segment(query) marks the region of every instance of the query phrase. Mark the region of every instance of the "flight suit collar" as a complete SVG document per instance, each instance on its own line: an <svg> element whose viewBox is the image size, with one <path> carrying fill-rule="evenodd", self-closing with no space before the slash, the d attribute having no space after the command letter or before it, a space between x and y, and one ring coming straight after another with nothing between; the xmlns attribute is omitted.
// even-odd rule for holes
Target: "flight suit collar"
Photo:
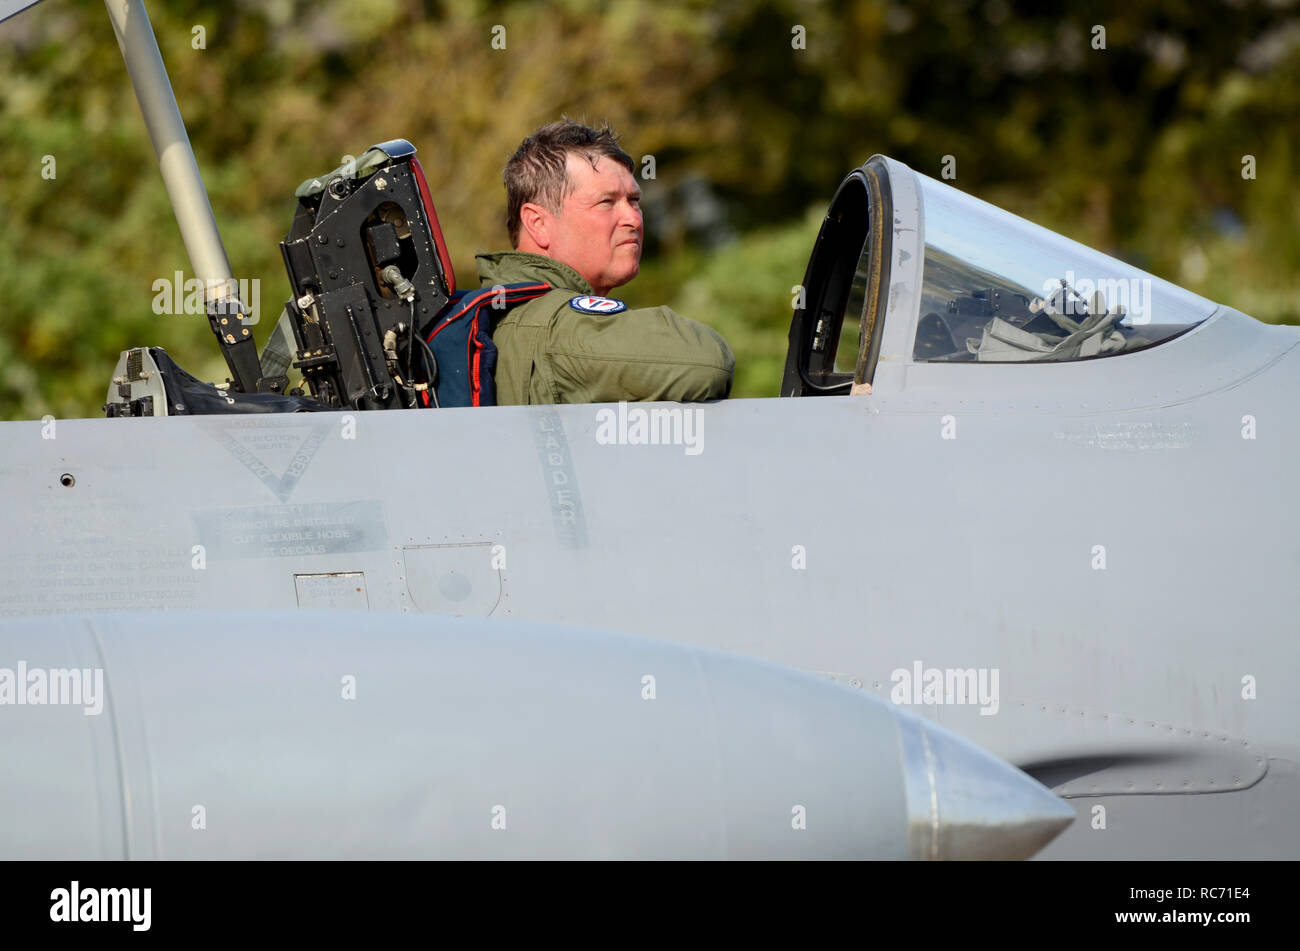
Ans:
<svg viewBox="0 0 1300 951"><path fill-rule="evenodd" d="M513 251L481 252L476 255L478 275L482 286L489 287L493 285L537 281L549 283L553 288L571 290L579 294L594 294L592 286L572 268L558 260L534 253Z"/></svg>

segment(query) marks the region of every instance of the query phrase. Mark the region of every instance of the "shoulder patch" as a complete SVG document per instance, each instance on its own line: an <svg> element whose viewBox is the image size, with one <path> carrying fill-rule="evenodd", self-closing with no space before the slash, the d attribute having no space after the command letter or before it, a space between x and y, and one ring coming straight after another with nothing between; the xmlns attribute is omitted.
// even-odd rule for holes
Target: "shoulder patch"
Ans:
<svg viewBox="0 0 1300 951"><path fill-rule="evenodd" d="M574 297L568 302L571 308L582 313L599 314L613 314L621 312L627 309L626 303L620 300L605 297L589 295Z"/></svg>

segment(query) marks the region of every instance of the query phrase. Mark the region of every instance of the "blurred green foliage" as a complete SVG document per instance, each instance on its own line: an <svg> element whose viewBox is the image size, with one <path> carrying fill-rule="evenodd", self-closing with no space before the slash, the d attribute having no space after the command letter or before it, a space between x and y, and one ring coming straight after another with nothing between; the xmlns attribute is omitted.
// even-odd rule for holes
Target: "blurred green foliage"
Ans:
<svg viewBox="0 0 1300 951"><path fill-rule="evenodd" d="M666 303L723 331L739 356L735 396L775 395L784 358L792 285L800 282L822 211L844 173L879 151L937 178L944 155L956 157L958 187L1268 321L1300 322L1300 13L1292 0L1214 2L1086 0L1063 12L1012 0L824 3L777 0L658 3L567 0L549 5L471 0L172 0L149 5L154 25L237 277L262 279L260 344L288 291L277 245L290 223L295 185L377 141L401 135L418 145L463 285L473 283L473 251L506 246L500 169L526 132L561 115L613 122L633 157L655 156L656 179L644 183L653 238L642 273L623 295L633 304ZM220 380L226 369L202 316L154 316L152 282L189 267L106 13L99 3L50 0L0 25L0 373L0 418L97 415L117 352L135 344L162 345L198 376ZM1256 178L1242 178L1243 156L1254 156ZM505 26L506 49L491 45L496 25ZM54 156L56 177L42 177L45 156ZM794 27L806 32L806 48L794 49ZM192 47L200 25L206 48Z"/></svg>

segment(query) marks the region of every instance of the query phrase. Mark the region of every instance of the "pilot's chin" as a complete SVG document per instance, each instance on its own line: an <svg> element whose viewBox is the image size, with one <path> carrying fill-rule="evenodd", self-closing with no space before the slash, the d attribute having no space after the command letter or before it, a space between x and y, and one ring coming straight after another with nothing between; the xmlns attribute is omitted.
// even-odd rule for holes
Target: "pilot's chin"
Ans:
<svg viewBox="0 0 1300 951"><path fill-rule="evenodd" d="M624 272L622 277L613 284L612 287L619 287L626 284L636 277L639 272L639 261L628 270Z"/></svg>

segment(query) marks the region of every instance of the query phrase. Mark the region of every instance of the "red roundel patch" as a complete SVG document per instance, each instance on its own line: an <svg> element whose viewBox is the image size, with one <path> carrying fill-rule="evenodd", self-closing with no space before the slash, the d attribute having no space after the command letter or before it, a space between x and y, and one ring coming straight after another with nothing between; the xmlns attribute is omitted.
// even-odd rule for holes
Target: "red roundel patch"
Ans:
<svg viewBox="0 0 1300 951"><path fill-rule="evenodd" d="M625 302L615 299L591 295L585 295L572 298L569 302L570 307L579 312L595 314L611 314L618 313L626 309Z"/></svg>

